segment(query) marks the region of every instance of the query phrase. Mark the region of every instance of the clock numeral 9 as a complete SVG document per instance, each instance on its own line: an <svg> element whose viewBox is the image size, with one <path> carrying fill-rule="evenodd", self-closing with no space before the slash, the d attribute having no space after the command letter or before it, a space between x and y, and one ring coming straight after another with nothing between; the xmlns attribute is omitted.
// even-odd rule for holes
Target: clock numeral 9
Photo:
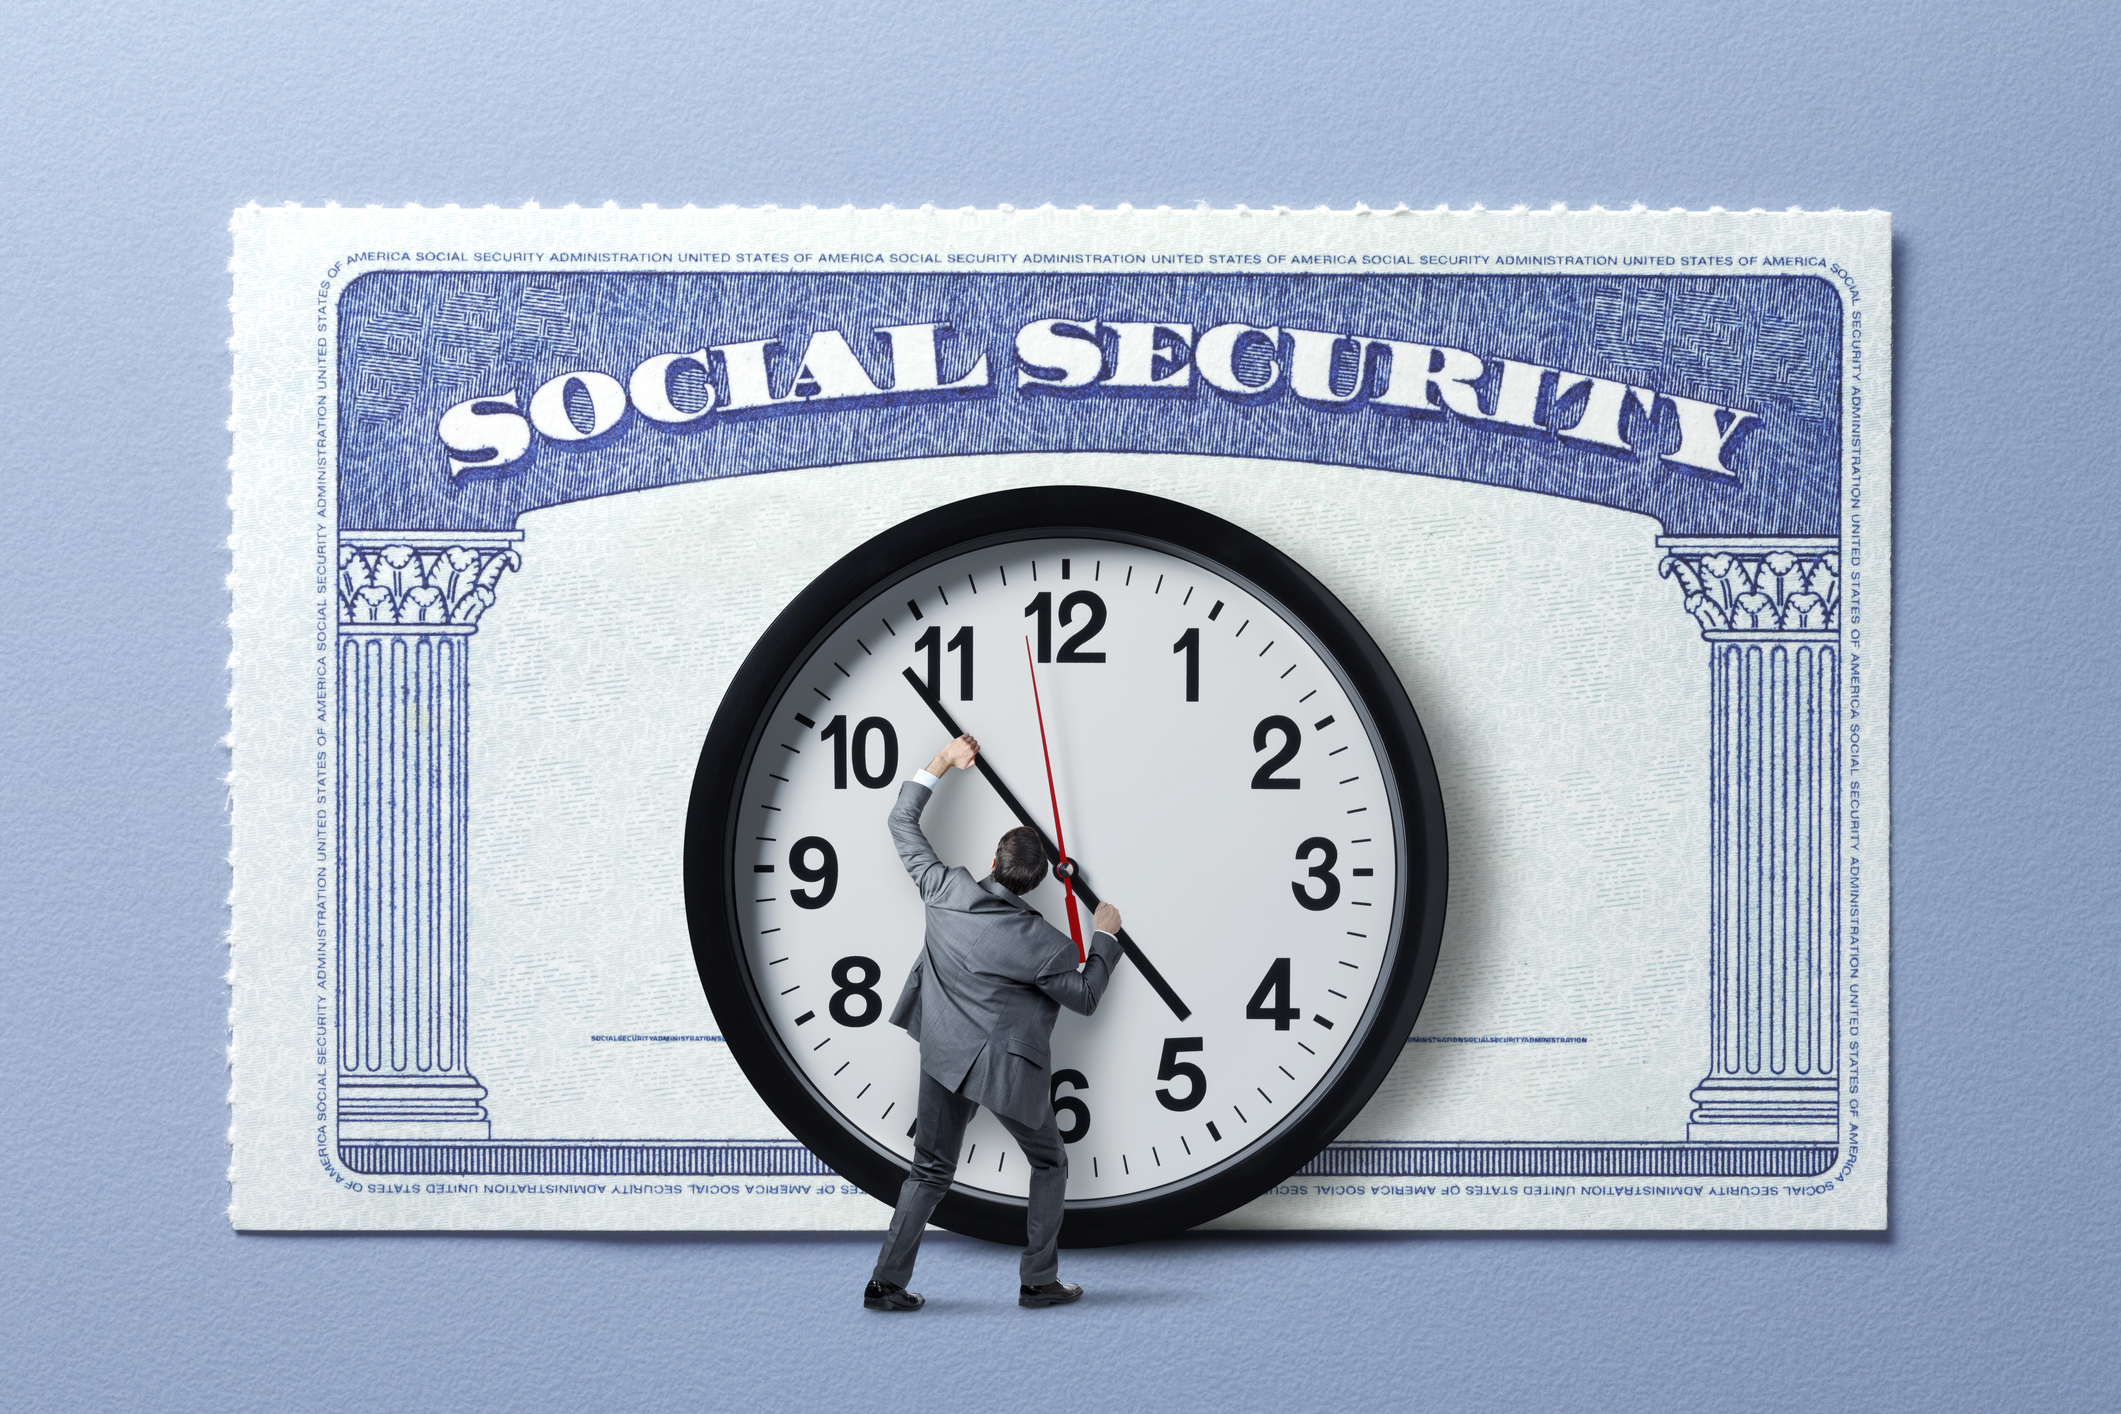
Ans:
<svg viewBox="0 0 2121 1414"><path fill-rule="evenodd" d="M1276 776L1272 773L1294 760L1300 747L1301 733L1296 723L1285 715L1272 715L1260 721L1254 731L1254 750L1259 751L1267 749L1269 736L1279 732L1283 738L1282 746L1254 772L1251 782L1251 788L1262 790L1292 790L1300 788L1300 778Z"/></svg>
<svg viewBox="0 0 2121 1414"><path fill-rule="evenodd" d="M839 873L836 851L829 841L815 835L799 839L789 851L789 869L799 880L820 885L813 894L799 889L790 889L790 898L802 909L818 909L830 902L836 891ZM813 852L822 857L817 865L808 864L808 858Z"/></svg>
<svg viewBox="0 0 2121 1414"><path fill-rule="evenodd" d="M1188 1083L1188 1092L1182 1096L1176 1095L1168 1088L1160 1088L1155 1092L1158 1102L1171 1111L1186 1111L1197 1107L1204 1097L1207 1088L1205 1074L1198 1065L1177 1060L1178 1055L1205 1050L1203 1038L1189 1038L1169 1038L1164 1041L1157 1079L1165 1081L1184 1078Z"/></svg>
<svg viewBox="0 0 2121 1414"><path fill-rule="evenodd" d="M898 771L899 747L891 721L881 717L865 717L855 728L850 752L846 716L842 714L834 717L819 734L820 739L834 742L834 789L847 789L850 754L854 774L863 786L873 789L884 787L895 779ZM882 735L882 766L875 774L868 770L871 735Z"/></svg>
<svg viewBox="0 0 2121 1414"><path fill-rule="evenodd" d="M1064 629L1073 621L1078 607L1087 611L1086 623L1061 646L1057 661L1063 663L1102 663L1107 660L1104 651L1083 651L1081 647L1101 631L1107 621L1107 609L1101 597L1092 591L1080 590L1066 596L1060 604L1059 621ZM1041 591L1025 608L1024 615L1037 620L1036 657L1040 663L1055 661L1051 649L1053 626L1053 605L1051 591Z"/></svg>
<svg viewBox="0 0 2121 1414"><path fill-rule="evenodd" d="M1078 1070L1064 1069L1052 1073L1050 1092L1060 1135L1065 1144L1073 1144L1086 1137L1091 1125L1091 1114L1086 1102L1074 1095L1063 1096L1059 1092L1059 1086L1067 1084L1079 1090L1086 1090L1089 1086L1086 1076ZM1060 1115L1066 1115L1074 1122L1069 1125L1059 1125Z"/></svg>
<svg viewBox="0 0 2121 1414"><path fill-rule="evenodd" d="M882 975L878 963L866 956L852 955L841 959L832 967L831 978L838 987L827 1004L831 1017L841 1025L858 1028L869 1025L878 1019L883 1010L881 999L873 987ZM863 1012L858 1016L850 1013L849 998L861 998Z"/></svg>
<svg viewBox="0 0 2121 1414"><path fill-rule="evenodd" d="M959 654L959 695L962 701L973 701L974 667L974 629L969 625L960 629L947 643L948 651ZM931 625L916 641L914 649L927 655L926 672L927 691L930 698L941 700L941 656L944 647L939 627Z"/></svg>
<svg viewBox="0 0 2121 1414"><path fill-rule="evenodd" d="M1291 881L1290 886L1297 902L1309 911L1324 911L1336 904L1341 892L1340 880L1332 871L1337 859L1337 847L1325 837L1311 837L1299 846L1294 857L1303 862L1315 851L1324 851L1324 860L1308 869L1308 876L1321 882L1322 890L1315 895L1307 891L1303 884Z"/></svg>
<svg viewBox="0 0 2121 1414"><path fill-rule="evenodd" d="M1272 1021L1276 1030L1288 1030L1292 1022L1301 1016L1301 1010L1291 1003L1290 958L1282 957L1274 960L1246 1007L1245 1018Z"/></svg>

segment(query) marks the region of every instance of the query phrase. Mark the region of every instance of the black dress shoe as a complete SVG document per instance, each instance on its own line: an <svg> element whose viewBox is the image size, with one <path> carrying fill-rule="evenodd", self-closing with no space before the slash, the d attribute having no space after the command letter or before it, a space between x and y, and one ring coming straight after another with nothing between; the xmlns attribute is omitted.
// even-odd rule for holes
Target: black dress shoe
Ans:
<svg viewBox="0 0 2121 1414"><path fill-rule="evenodd" d="M863 1304L866 1309L884 1311L905 1311L918 1310L925 1304L922 1296L899 1285L871 1280L865 1287Z"/></svg>
<svg viewBox="0 0 2121 1414"><path fill-rule="evenodd" d="M1036 1286L1020 1285L1019 1306L1027 1308L1044 1307L1070 1303L1080 1299L1083 1293L1082 1286L1056 1281Z"/></svg>

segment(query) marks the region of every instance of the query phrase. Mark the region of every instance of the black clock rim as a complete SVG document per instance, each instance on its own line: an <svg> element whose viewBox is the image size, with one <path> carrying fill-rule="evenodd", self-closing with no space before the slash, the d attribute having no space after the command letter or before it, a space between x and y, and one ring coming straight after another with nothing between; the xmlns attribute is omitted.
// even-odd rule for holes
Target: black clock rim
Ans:
<svg viewBox="0 0 2121 1414"><path fill-rule="evenodd" d="M986 493L923 512L881 532L822 572L775 618L734 674L702 747L688 806L683 862L686 909L696 968L729 1050L754 1088L788 1129L832 1169L887 1205L895 1203L908 1166L844 1123L803 1078L769 1023L742 955L733 867L744 781L771 709L800 663L883 584L978 541L1046 534L1122 535L1206 558L1260 590L1332 654L1392 765L1406 866L1393 922L1399 942L1373 1021L1309 1112L1224 1169L1137 1200L1117 1199L1069 1209L1061 1238L1066 1246L1098 1246L1162 1236L1210 1221L1265 1193L1314 1158L1361 1110L1399 1059L1427 995L1440 949L1448 871L1443 799L1425 735L1397 674L1359 621L1315 576L1269 542L1205 510L1145 493L1089 485L1051 485ZM952 1191L935 1212L937 1225L986 1240L1022 1244L1025 1234L1024 1205Z"/></svg>

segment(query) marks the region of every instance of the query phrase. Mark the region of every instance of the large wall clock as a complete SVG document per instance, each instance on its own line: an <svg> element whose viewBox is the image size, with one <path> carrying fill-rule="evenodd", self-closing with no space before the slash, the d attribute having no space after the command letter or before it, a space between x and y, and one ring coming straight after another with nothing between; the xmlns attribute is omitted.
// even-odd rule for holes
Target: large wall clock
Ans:
<svg viewBox="0 0 2121 1414"><path fill-rule="evenodd" d="M1028 821L1054 840L1053 795L1084 903L1107 897L1124 911L1124 957L1095 1016L1063 1015L1054 1033L1049 1083L1071 1159L1064 1241L1081 1246L1147 1237L1201 1223L1257 1197L1311 1158L1358 1113L1403 1051L1437 962L1446 891L1445 827L1434 767L1413 708L1389 663L1353 615L1314 577L1263 539L1194 507L1122 490L1054 485L978 496L919 515L875 537L823 572L772 623L731 682L698 759L685 838L685 895L697 967L724 1037L752 1084L797 1138L880 1201L893 1203L911 1160L919 1048L884 1018L923 943L922 906L891 845L885 818L903 780L960 729L982 742L981 772L950 772L924 819L941 857L983 876L1002 830ZM1028 1167L997 1122L981 1112L937 1223L995 1241L1022 1241ZM1066 931L1063 889L1052 877L1029 897Z"/></svg>

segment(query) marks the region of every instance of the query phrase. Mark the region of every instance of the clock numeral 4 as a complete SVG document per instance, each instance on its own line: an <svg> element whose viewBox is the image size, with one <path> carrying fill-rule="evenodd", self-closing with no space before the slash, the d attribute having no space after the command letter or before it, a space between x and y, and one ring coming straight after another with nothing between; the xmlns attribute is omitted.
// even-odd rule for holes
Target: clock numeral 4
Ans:
<svg viewBox="0 0 2121 1414"><path fill-rule="evenodd" d="M1262 790L1292 790L1300 788L1300 778L1275 776L1274 772L1294 760L1300 748L1301 732L1297 724L1287 716L1273 715L1260 720L1253 734L1255 752L1266 750L1269 737L1278 733L1283 739L1281 747L1255 771L1251 781L1251 788Z"/></svg>
<svg viewBox="0 0 2121 1414"><path fill-rule="evenodd" d="M850 749L846 715L836 715L819 734L820 739L834 743L834 789L847 789L850 758L854 775L864 787L875 789L891 784L898 773L899 749L894 727L889 720L881 717L863 718L854 730ZM871 739L877 735L882 738L882 766L873 774L868 768L871 755Z"/></svg>
<svg viewBox="0 0 2121 1414"><path fill-rule="evenodd" d="M828 1009L833 1020L844 1026L859 1028L875 1022L883 1012L882 1000L874 988L882 975L879 963L865 956L851 955L838 960L832 968L831 977L838 989L830 998ZM860 998L862 1005L861 1014L854 1014L849 1005L850 998Z"/></svg>
<svg viewBox="0 0 2121 1414"><path fill-rule="evenodd" d="M948 640L948 650L959 655L959 698L964 701L973 701L974 671L974 629L969 625L962 628ZM941 700L941 658L944 647L939 627L931 625L915 642L915 650L926 654L926 673L927 691L930 698Z"/></svg>
<svg viewBox="0 0 2121 1414"><path fill-rule="evenodd" d="M1059 622L1064 629L1074 621L1078 608L1087 611L1085 623L1062 644L1057 660L1061 663L1102 663L1107 660L1104 651L1084 651L1083 646L1102 631L1107 619L1107 609L1101 597L1092 591L1080 590L1067 595L1060 603ZM1024 616L1036 619L1036 657L1042 663L1056 661L1052 653L1053 615L1053 599L1050 591L1042 591L1025 607Z"/></svg>
<svg viewBox="0 0 2121 1414"><path fill-rule="evenodd" d="M1292 1022L1300 1017L1302 1011L1291 1003L1290 958L1282 957L1274 960L1246 1007L1245 1019L1272 1021L1276 1030L1288 1030Z"/></svg>
<svg viewBox="0 0 2121 1414"><path fill-rule="evenodd" d="M797 841L789 852L789 869L799 880L820 886L813 892L807 893L800 889L790 889L790 898L801 909L820 909L830 902L836 891L839 872L836 851L829 841L817 836L808 836ZM814 854L819 856L819 862L813 865L808 859Z"/></svg>
<svg viewBox="0 0 2121 1414"><path fill-rule="evenodd" d="M1060 1135L1066 1145L1077 1143L1088 1134L1091 1124L1091 1114L1087 1103L1076 1095L1060 1095L1060 1086L1066 1084L1078 1090L1087 1090L1089 1083L1083 1072L1071 1069L1063 1069L1052 1073L1050 1092ZM1061 1124L1059 1118L1067 1115L1071 1123Z"/></svg>
<svg viewBox="0 0 2121 1414"><path fill-rule="evenodd" d="M1188 1082L1188 1093L1175 1096L1170 1088L1160 1088L1155 1092L1158 1102L1171 1111L1186 1111L1198 1107L1205 1095L1207 1084L1205 1074L1198 1065L1178 1060L1178 1055L1205 1050L1203 1038L1168 1038L1164 1042L1157 1079L1165 1081L1183 1079Z"/></svg>
<svg viewBox="0 0 2121 1414"><path fill-rule="evenodd" d="M1325 837L1312 837L1301 844L1294 855L1297 860L1304 861L1315 852L1323 850L1324 860L1308 869L1308 876L1319 881L1322 887L1317 894L1309 893L1302 883L1292 881L1290 886L1297 902L1309 911L1323 911L1330 908L1338 901L1341 891L1340 881L1332 870L1337 861L1337 847Z"/></svg>

